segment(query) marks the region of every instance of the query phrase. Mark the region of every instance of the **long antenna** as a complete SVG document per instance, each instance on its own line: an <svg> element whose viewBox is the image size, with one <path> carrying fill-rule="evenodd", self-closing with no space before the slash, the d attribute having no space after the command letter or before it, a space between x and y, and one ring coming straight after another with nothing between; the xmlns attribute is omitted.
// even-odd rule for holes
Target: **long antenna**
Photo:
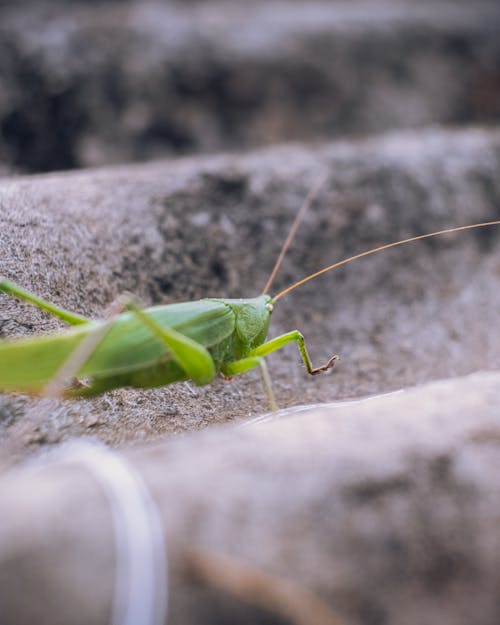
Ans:
<svg viewBox="0 0 500 625"><path fill-rule="evenodd" d="M271 299L276 301L300 286L329 271L355 260L384 250L412 242L441 235L455 232L496 225L500 225L500 220L497 220L450 228L404 239L367 250L337 262L322 269L302 279L283 290Z"/></svg>
<svg viewBox="0 0 500 625"><path fill-rule="evenodd" d="M327 177L327 174L322 174L317 179L311 188L306 197L294 220L287 237L282 247L272 271L262 291L262 295L268 293L270 287L282 263L284 257L290 245L305 214L310 207L316 196L323 185Z"/></svg>

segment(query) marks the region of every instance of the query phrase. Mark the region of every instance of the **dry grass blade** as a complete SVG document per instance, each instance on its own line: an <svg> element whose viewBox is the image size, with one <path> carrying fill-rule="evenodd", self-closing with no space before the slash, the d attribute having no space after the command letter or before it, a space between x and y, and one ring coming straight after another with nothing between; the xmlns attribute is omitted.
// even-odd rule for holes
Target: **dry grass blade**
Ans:
<svg viewBox="0 0 500 625"><path fill-rule="evenodd" d="M199 547L187 549L184 553L186 570L193 578L207 585L223 591L244 602L279 615L294 625L347 625L335 613L327 603L296 582L270 574L255 566L236 558Z"/></svg>

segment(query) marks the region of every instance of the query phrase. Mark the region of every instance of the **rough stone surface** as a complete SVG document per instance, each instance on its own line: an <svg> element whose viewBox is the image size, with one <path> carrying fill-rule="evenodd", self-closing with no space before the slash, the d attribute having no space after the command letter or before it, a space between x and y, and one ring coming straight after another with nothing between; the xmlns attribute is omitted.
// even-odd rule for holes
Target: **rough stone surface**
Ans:
<svg viewBox="0 0 500 625"><path fill-rule="evenodd" d="M185 572L184 548L200 546L250 562L271 574L289 577L327 600L345 624L380 623L399 625L496 625L498 618L500 485L498 481L500 426L500 375L492 372L439 382L368 401L327 405L299 414L279 414L272 420L239 428L228 426L186 436L181 440L124 452L125 456L142 475L159 505L170 554L171 624L283 623L273 615L258 613L209 587L196 585ZM93 625L108 622L114 557L108 505L99 486L81 465L56 463L44 467L28 468L5 475L0 483L0 598L4 623Z"/></svg>
<svg viewBox="0 0 500 625"><path fill-rule="evenodd" d="M0 206L5 226L0 234L1 273L43 296L83 314L99 315L118 294L130 290L148 304L189 300L210 296L253 296L262 289L291 221L312 183L325 171L328 179L303 224L272 292L320 267L368 247L436 229L498 218L500 207L500 134L471 129L463 132L412 132L361 142L332 144L313 149L298 147L274 148L238 157L200 158L79 173L15 179L0 184ZM500 347L495 329L500 322L500 291L496 286L500 269L499 228L491 228L418 243L368 258L315 281L280 301L273 316L272 335L296 328L304 333L314 361L320 363L336 352L342 359L331 375L309 378L293 345L268 358L279 406L365 396L499 366ZM184 383L154 390L118 390L93 401L61 402L47 408L21 397L1 396L1 426L5 433L24 420L25 409L45 415L42 422L29 435L29 444L43 444L90 433L113 445L247 417L267 410L267 401L256 371L228 383L221 379L202 389ZM52 331L59 323L3 294L0 299L0 332L3 337Z"/></svg>
<svg viewBox="0 0 500 625"><path fill-rule="evenodd" d="M497 122L500 118L500 8L497 2L456 3L360 2L198 2L191 3L137 2L10 3L0 8L0 162L19 171L48 171L149 159L170 154L227 149L237 150L287 140L326 140L334 137L438 123Z"/></svg>

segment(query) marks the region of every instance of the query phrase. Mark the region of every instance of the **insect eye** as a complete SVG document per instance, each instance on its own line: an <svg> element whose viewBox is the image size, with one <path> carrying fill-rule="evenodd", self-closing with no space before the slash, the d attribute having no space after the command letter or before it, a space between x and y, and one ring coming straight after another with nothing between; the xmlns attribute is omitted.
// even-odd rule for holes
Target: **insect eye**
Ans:
<svg viewBox="0 0 500 625"><path fill-rule="evenodd" d="M272 313L274 309L274 308L273 304L269 303L267 305L266 303L266 308L270 314L271 313Z"/></svg>

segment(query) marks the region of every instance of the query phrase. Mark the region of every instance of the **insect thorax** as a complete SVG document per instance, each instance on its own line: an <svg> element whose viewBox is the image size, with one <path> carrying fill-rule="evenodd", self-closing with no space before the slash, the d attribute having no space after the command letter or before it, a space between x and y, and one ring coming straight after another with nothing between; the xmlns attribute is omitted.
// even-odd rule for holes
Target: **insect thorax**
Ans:
<svg viewBox="0 0 500 625"><path fill-rule="evenodd" d="M262 344L266 339L268 332L272 307L270 306L271 300L270 296L266 295L262 295L254 298L242 299L222 299L214 300L222 303L231 308L235 316L235 333L237 357L241 358L246 356L249 351Z"/></svg>

